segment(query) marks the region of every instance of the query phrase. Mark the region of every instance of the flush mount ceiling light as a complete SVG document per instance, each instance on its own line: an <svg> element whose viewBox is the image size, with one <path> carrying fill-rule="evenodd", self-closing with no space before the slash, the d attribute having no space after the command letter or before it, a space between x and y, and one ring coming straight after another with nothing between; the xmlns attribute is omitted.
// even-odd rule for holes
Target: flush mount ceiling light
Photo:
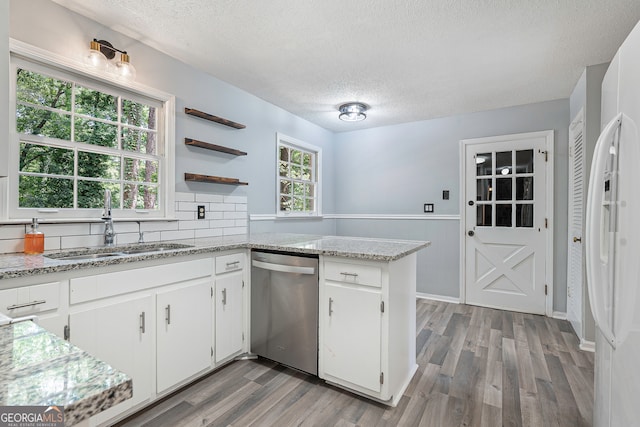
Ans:
<svg viewBox="0 0 640 427"><path fill-rule="evenodd" d="M134 80L136 75L135 67L130 62L130 58L127 52L116 48L109 41L93 39L90 44L90 47L85 57L85 63L90 67L106 71L114 72L118 76L127 80ZM115 68L111 68L109 61L115 58L116 52L120 54L120 60L115 63Z"/></svg>
<svg viewBox="0 0 640 427"><path fill-rule="evenodd" d="M363 120L367 117L365 113L368 109L368 106L362 103L353 102L342 104L339 108L340 114L338 119L345 121L359 121Z"/></svg>

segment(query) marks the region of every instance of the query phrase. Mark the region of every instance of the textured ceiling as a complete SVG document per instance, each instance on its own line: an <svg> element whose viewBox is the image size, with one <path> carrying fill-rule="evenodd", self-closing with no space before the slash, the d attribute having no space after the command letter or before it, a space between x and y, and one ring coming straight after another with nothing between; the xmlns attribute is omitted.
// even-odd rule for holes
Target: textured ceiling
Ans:
<svg viewBox="0 0 640 427"><path fill-rule="evenodd" d="M218 0L53 0L64 6L247 91L292 113L333 131L355 130L568 97L586 65L608 62L640 16L640 0ZM346 101L360 101L372 106L364 122L346 123L338 120L336 107Z"/></svg>

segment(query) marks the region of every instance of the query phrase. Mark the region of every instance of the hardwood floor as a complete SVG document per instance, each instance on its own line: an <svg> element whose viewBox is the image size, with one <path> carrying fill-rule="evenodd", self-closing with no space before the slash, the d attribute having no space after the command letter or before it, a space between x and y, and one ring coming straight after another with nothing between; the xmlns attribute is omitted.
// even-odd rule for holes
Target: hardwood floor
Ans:
<svg viewBox="0 0 640 427"><path fill-rule="evenodd" d="M234 362L150 409L124 421L119 426L358 426L545 426L591 426L593 394L593 354L578 350L578 341L568 322L540 316L426 300L417 300L417 358L419 369L397 407L389 408L328 385L316 378L265 360Z"/></svg>

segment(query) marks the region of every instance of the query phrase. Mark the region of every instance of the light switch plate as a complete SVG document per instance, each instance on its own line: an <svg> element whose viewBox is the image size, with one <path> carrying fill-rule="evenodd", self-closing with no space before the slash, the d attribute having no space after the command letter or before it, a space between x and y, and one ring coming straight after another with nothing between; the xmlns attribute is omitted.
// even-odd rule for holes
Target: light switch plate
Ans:
<svg viewBox="0 0 640 427"><path fill-rule="evenodd" d="M427 213L433 213L434 211L434 204L432 203L425 203L424 206L424 212Z"/></svg>
<svg viewBox="0 0 640 427"><path fill-rule="evenodd" d="M450 195L450 191L448 190L443 190L442 195L443 200L449 200Z"/></svg>

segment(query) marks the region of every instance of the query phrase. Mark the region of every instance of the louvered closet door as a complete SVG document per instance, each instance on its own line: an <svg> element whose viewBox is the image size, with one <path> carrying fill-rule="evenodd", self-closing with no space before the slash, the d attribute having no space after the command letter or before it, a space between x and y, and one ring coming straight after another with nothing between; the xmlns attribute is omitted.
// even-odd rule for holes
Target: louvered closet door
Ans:
<svg viewBox="0 0 640 427"><path fill-rule="evenodd" d="M585 149L583 140L584 128L581 111L570 126L569 166L569 180L568 193L569 197L568 216L568 246L567 287L567 313L568 319L572 324L579 338L583 338L583 244L582 246L585 188Z"/></svg>

